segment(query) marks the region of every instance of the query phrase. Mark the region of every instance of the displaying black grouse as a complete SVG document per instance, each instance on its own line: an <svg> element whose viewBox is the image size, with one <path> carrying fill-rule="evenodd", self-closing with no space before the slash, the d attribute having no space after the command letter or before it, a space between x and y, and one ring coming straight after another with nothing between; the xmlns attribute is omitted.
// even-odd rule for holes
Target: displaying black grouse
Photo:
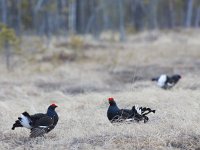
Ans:
<svg viewBox="0 0 200 150"><path fill-rule="evenodd" d="M109 103L110 105L107 111L107 115L108 119L112 122L111 123L115 122L130 121L136 121L138 122L143 120L146 123L149 119L146 115L152 112L155 113L155 110L151 110L150 108L134 106L133 105L132 109L119 109L115 101L114 102L114 98L108 98Z"/></svg>
<svg viewBox="0 0 200 150"><path fill-rule="evenodd" d="M44 135L46 133L50 132L55 127L57 123L59 118L57 112L56 114L55 108L58 106L55 104L51 104L48 108L46 114L41 113L33 114L35 115L30 115L26 112L23 112L19 118L18 116L18 118L13 125L12 130L13 130L17 127L25 127L31 130L30 138L31 137L36 137Z"/></svg>
<svg viewBox="0 0 200 150"><path fill-rule="evenodd" d="M158 76L160 77L152 78L152 81L156 81L158 86L164 89L169 89L173 87L174 85L175 87L175 85L181 78L181 76L177 74L170 76L164 74L162 75Z"/></svg>

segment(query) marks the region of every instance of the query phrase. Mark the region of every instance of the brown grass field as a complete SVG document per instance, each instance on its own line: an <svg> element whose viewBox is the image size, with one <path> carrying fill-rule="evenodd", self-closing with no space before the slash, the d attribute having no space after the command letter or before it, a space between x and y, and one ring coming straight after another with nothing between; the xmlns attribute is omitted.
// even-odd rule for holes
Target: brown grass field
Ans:
<svg viewBox="0 0 200 150"><path fill-rule="evenodd" d="M1 119L0 124L0 150L14 149L57 150L63 149L68 150L84 149L130 150L200 150L200 82L200 30L188 30L180 31L176 31L162 31L146 32L135 35L128 35L126 42L122 43L118 42L117 36L109 36L109 34L102 34L98 43L90 37L74 37L67 40L61 37L53 38L48 47L44 44L46 39L39 39L35 37L24 37L22 40L22 52L18 54L13 55L11 63L12 65L12 70L8 72L5 68L3 54L0 67L0 115ZM22 128L18 128L13 131L11 129L12 125L19 115L25 110L32 114L39 112L45 112L48 106L51 102L55 102L59 106L57 109L60 119L55 129L45 136L31 139L29 137L29 130ZM120 108L130 108L136 104L149 107L157 110L155 114L149 115L149 122L145 124L143 123L127 123L114 125L109 122L106 115L108 104L107 97L114 97ZM179 73L183 76L181 80L172 90L162 90L150 81L151 78L162 73L170 74Z"/></svg>

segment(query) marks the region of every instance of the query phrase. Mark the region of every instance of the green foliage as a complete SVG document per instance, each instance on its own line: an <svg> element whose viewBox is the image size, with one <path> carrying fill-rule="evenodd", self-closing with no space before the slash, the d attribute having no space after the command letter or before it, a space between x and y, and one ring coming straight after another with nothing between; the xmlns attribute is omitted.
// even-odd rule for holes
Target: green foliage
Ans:
<svg viewBox="0 0 200 150"><path fill-rule="evenodd" d="M10 28L3 24L0 24L0 46L1 48L4 47L4 46L6 42L10 45L16 48L17 49L19 49L19 42L20 42L16 35L15 31L11 28Z"/></svg>
<svg viewBox="0 0 200 150"><path fill-rule="evenodd" d="M52 3L54 2L50 3L47 3L43 8L44 11L51 12L56 12L57 8L57 7L56 3Z"/></svg>
<svg viewBox="0 0 200 150"><path fill-rule="evenodd" d="M24 9L29 9L29 4L30 2L26 0L22 0L21 4L21 8Z"/></svg>

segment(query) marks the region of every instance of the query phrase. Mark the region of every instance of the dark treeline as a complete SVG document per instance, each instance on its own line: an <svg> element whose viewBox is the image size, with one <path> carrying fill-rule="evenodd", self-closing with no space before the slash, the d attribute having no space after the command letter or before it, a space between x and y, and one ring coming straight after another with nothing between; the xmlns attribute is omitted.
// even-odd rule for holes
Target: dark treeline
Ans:
<svg viewBox="0 0 200 150"><path fill-rule="evenodd" d="M23 34L34 34L50 36L53 34L67 35L71 33L83 34L90 33L98 37L101 32L108 30L119 31L122 38L124 38L126 29L131 29L131 31L140 31L146 29L172 29L178 27L199 27L200 23L200 0L0 0L0 10L1 22L14 29L18 35Z"/></svg>

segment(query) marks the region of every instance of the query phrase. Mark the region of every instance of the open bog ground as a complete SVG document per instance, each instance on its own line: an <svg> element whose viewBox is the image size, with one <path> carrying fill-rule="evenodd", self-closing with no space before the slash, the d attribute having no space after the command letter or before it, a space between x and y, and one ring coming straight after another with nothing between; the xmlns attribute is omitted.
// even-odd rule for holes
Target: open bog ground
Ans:
<svg viewBox="0 0 200 150"><path fill-rule="evenodd" d="M74 37L67 39L62 37L52 38L48 46L46 40L35 37L23 37L21 46L22 50L19 54L13 55L11 63L13 69L9 72L5 69L3 54L1 59L0 72L0 149L53 149L117 149L121 150L136 149L142 149L149 150L158 149L162 150L181 149L200 149L200 91L200 30L188 30L171 32L166 31L160 32L143 33L132 36L128 36L126 42L122 43L118 42L116 37L109 37L108 34L102 35L99 42L89 37ZM58 106L57 111L60 117L58 124L55 129L44 137L30 139L28 130L24 128L19 128L13 131L11 129L13 123L22 112L26 110L32 114L38 112L45 112L48 106L52 102L56 102ZM108 106L107 97L114 97L121 108L130 108L136 104L156 109L156 114L149 115L150 120L147 124L140 123L122 124L114 125L109 122L106 116ZM150 81L151 78L162 73L172 74L177 73L182 75L181 81L171 90L166 91L159 88Z"/></svg>

